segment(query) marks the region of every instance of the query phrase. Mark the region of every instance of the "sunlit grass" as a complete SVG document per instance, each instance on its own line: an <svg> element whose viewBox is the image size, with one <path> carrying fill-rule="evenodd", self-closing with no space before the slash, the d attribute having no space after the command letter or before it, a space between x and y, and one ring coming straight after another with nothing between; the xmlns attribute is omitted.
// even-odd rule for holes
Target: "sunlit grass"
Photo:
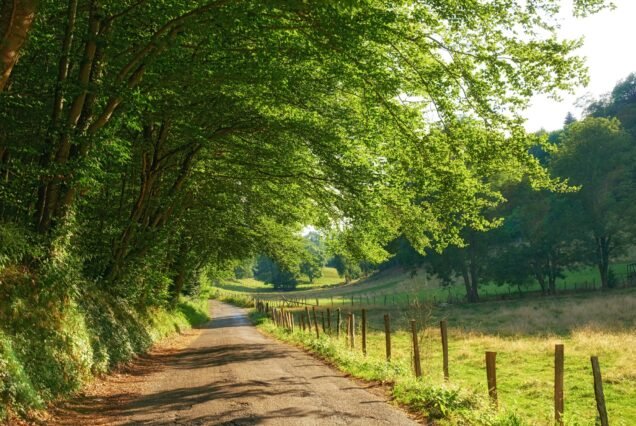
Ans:
<svg viewBox="0 0 636 426"><path fill-rule="evenodd" d="M244 279L225 280L215 285L219 288L229 291L253 293L281 293L274 289L273 286L257 279L253 278L242 278ZM312 290L325 288L342 285L344 281L338 274L336 269L331 267L323 267L321 277L315 278L313 282L309 282L309 280L306 276L302 276L299 280L296 290ZM284 294L290 293L289 291L285 291Z"/></svg>
<svg viewBox="0 0 636 426"><path fill-rule="evenodd" d="M409 318L418 318L424 326L421 332L421 358L425 384L436 387L444 387L440 335L438 321L446 318L449 328L450 383L469 393L486 396L485 351L497 351L497 369L500 406L505 413L515 413L528 424L546 425L553 424L553 380L554 344L565 344L565 403L567 424L594 425L596 413L589 356L596 355L600 358L607 403L611 424L636 425L636 298L636 292L629 289L564 297L531 299L433 308L426 304L408 308L403 306L367 306L369 321L368 354L366 358L361 355L359 329L356 349L352 354L354 361L348 361L339 367L357 376L375 380L406 380L411 377L411 335L405 329ZM388 312L392 318L393 368L390 373L378 373L377 365L384 363L385 347L382 316ZM308 347L315 347L313 333L300 333L302 337L285 336L283 332L282 338L289 338ZM340 307L343 321L351 306L331 306L325 303L332 313L332 324L335 331L335 310ZM342 337L334 350L349 352ZM352 311L360 319L360 307L356 305ZM462 425L461 415L459 420L448 420Z"/></svg>

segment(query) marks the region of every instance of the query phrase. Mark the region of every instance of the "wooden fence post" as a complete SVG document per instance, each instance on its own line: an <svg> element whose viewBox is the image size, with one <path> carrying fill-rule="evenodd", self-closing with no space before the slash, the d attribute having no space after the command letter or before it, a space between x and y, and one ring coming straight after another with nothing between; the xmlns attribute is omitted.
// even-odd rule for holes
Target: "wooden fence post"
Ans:
<svg viewBox="0 0 636 426"><path fill-rule="evenodd" d="M390 324L390 318L389 314L385 314L384 317L385 335L386 357L387 362L391 362L391 345Z"/></svg>
<svg viewBox="0 0 636 426"><path fill-rule="evenodd" d="M349 315L349 322L350 344L350 348L353 349L355 348L355 316L352 312Z"/></svg>
<svg viewBox="0 0 636 426"><path fill-rule="evenodd" d="M555 373L554 394L555 422L559 425L563 425L564 401L564 344L557 344L555 347Z"/></svg>
<svg viewBox="0 0 636 426"><path fill-rule="evenodd" d="M447 321L443 319L440 323L441 339L442 343L443 361L443 370L444 378L447 382L449 380L448 349Z"/></svg>
<svg viewBox="0 0 636 426"><path fill-rule="evenodd" d="M331 312L329 308L327 310L327 326L329 334L331 334Z"/></svg>
<svg viewBox="0 0 636 426"><path fill-rule="evenodd" d="M422 375L421 368L419 348L419 344L418 339L416 321L414 320L410 320L412 335L413 352L414 362L415 375L418 379Z"/></svg>
<svg viewBox="0 0 636 426"><path fill-rule="evenodd" d="M315 307L316 306L312 307L313 314L313 318L315 329L316 335L318 339L320 336L318 324L316 314Z"/></svg>
<svg viewBox="0 0 636 426"><path fill-rule="evenodd" d="M309 311L307 304L305 307L305 311L307 320L307 323L309 331L311 331L312 326Z"/></svg>
<svg viewBox="0 0 636 426"><path fill-rule="evenodd" d="M496 374L496 352L486 352L486 367L488 390L489 396L493 404L497 407L498 405L497 391Z"/></svg>
<svg viewBox="0 0 636 426"><path fill-rule="evenodd" d="M341 323L341 310L339 307L337 310L337 335L338 339L340 337Z"/></svg>
<svg viewBox="0 0 636 426"><path fill-rule="evenodd" d="M304 332L306 331L305 318L302 311L300 313L300 318L302 330Z"/></svg>
<svg viewBox="0 0 636 426"><path fill-rule="evenodd" d="M362 342L362 351L365 356L367 355L367 332L366 313L366 309L362 309L362 322L361 326Z"/></svg>
<svg viewBox="0 0 636 426"><path fill-rule="evenodd" d="M600 368L597 356L592 356L591 359L594 381L594 389L598 413L599 413L599 418L602 426L609 426L607 410L605 405L605 401L602 383L602 380Z"/></svg>

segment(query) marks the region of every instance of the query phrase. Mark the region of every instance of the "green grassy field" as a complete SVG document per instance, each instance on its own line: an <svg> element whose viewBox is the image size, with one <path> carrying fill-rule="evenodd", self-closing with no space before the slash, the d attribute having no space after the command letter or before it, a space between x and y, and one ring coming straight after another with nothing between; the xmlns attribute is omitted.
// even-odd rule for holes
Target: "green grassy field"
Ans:
<svg viewBox="0 0 636 426"><path fill-rule="evenodd" d="M414 276L395 270L384 272L348 285L338 284L336 278L323 288L307 286L295 292L262 292L264 285L253 280L243 280L233 289L246 291L273 304L283 297L317 305L318 310L330 309L334 324L336 309L341 309L343 321L349 311L356 313L359 322L361 309L366 308L369 323L368 356L362 357L359 346L353 351L346 347L344 338L316 340L313 333L288 333L272 329L271 324L263 326L281 338L306 346L329 358L342 369L362 378L392 382L397 399L424 412L430 411L416 394L436 393L440 389L458 393L457 399L472 407L474 418L464 412L461 404L453 409L444 422L451 424L514 424L548 425L554 421L552 404L554 344L565 344L565 377L566 425L595 425L596 406L593 393L590 355L598 355L600 360L611 424L626 425L636 424L636 323L636 289L620 289L604 292L591 290L597 274L593 267L568 272L557 284L562 295L555 297L537 297L538 287L525 288L521 295L505 286L485 285L481 288L482 298L490 301L473 305L460 302L464 287L459 284L442 289L437 280L420 272ZM485 351L497 351L500 413L493 413L486 401ZM421 354L424 379L413 383L411 337L407 330L408 320L414 318L420 326ZM443 318L449 323L450 384L443 381L439 322ZM385 344L382 318L386 312L392 317L393 360L388 368L384 359ZM619 277L626 265L618 264L613 266ZM591 291L573 293L574 287ZM453 304L442 303L450 298Z"/></svg>
<svg viewBox="0 0 636 426"><path fill-rule="evenodd" d="M393 383L394 398L424 413L445 418L441 424L515 424L544 425L553 424L553 382L554 344L565 344L565 419L567 425L593 425L597 421L590 356L595 355L600 359L611 425L636 425L636 310L636 289L592 290L599 287L595 268L571 270L557 283L560 296L540 297L538 286L524 288L522 295L506 286L484 285L481 289L483 304L460 304L464 289L460 283L443 289L436 279L421 273L414 276L393 269L350 284L338 284L336 278L323 288L307 286L293 292L262 292L263 284L252 280L243 280L233 290L243 290L273 306L280 305L281 297L317 305L319 322L322 313L329 307L333 332L337 309L341 310L343 325L347 312L354 312L358 319L358 341L355 350L348 348L344 338L324 337L316 339L314 333L289 333L276 328L266 321L261 326L278 337L306 347L329 359L345 371L362 378ZM485 351L496 351L500 410L494 413L486 399ZM419 325L423 379L415 382L412 371L412 340L407 330L409 319L416 319ZM439 322L443 318L449 326L450 383L443 380ZM386 364L383 316L386 312L392 317L393 358L391 364ZM359 320L362 307L367 310L369 328L367 357L361 355ZM617 264L612 267L619 277L623 276L627 264ZM445 408L446 414L440 416L438 403ZM302 310L295 309L297 325ZM590 290L575 293L574 288ZM453 303L443 303L450 298Z"/></svg>
<svg viewBox="0 0 636 426"><path fill-rule="evenodd" d="M316 340L313 329L310 333L296 332L292 334L275 331L278 336L313 349L328 357L342 369L363 378L402 384L414 380L411 365L412 350L410 334L406 330L407 320L415 317L420 325L420 343L424 385L440 389L451 386L479 401L486 397L485 351L496 351L500 410L502 418L516 420L497 424L513 424L518 420L524 420L521 424L546 425L553 423L553 380L554 344L565 344L565 418L568 425L595 425L596 410L590 361L590 355L599 355L604 381L605 391L611 424L636 425L636 333L636 291L627 289L563 297L440 307L423 304L408 306L366 306L369 321L368 356L361 356L359 323L356 347L353 351L346 346L344 337ZM440 319L447 319L449 326L450 385L443 381L440 335L438 324ZM463 424L467 421L477 424L491 424L487 419L493 415L483 401L472 408L477 417L468 420L462 415L449 415L446 424ZM382 318L385 313L391 314L393 358L389 369L385 361L385 341ZM335 309L329 309L332 313L332 330L335 335ZM343 321L350 309L341 308ZM352 311L360 319L360 309L356 306Z"/></svg>
<svg viewBox="0 0 636 426"><path fill-rule="evenodd" d="M343 306L351 305L353 299L353 305L369 304L406 305L415 299L437 303L446 302L457 303L462 302L465 295L463 283L459 282L447 287L442 286L437 278L420 271L414 276L399 269L391 269L345 285L332 268L325 268L324 278L311 285L305 282L300 284L296 291L276 292L270 286L253 279L235 280L221 283L218 287L224 290L254 293L261 293L257 297L265 299L294 298L315 302L317 298L320 305L332 304ZM589 267L565 272L564 278L557 280L557 291L570 292L583 289L591 290L599 287L598 274L595 268ZM521 288L497 285L493 283L483 283L480 287L480 295L483 300L507 298L512 299L537 296L540 292L540 286L535 283ZM627 263L617 263L611 266L619 279L624 280Z"/></svg>
<svg viewBox="0 0 636 426"><path fill-rule="evenodd" d="M254 278L246 278L242 279L225 280L215 285L222 290L249 293L272 293L275 295L280 294L272 286ZM313 283L305 276L301 277L295 291L322 289L329 287L344 285L344 279L340 278L335 268L327 267L323 267L321 277L315 278ZM287 294L291 292L281 292Z"/></svg>

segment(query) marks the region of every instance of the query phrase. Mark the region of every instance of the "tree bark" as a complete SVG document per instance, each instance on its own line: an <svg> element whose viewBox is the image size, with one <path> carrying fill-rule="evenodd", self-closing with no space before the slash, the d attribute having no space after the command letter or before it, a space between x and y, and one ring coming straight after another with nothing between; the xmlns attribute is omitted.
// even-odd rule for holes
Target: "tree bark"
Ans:
<svg viewBox="0 0 636 426"><path fill-rule="evenodd" d="M18 59L20 50L23 46L26 40L36 15L37 0L0 0L0 35L3 39L0 39L0 92L4 91L12 71Z"/></svg>
<svg viewBox="0 0 636 426"><path fill-rule="evenodd" d="M465 262L464 261L462 268L462 276L464 281L466 292L468 302L473 303L479 300L477 288L477 276L476 272L472 266Z"/></svg>
<svg viewBox="0 0 636 426"><path fill-rule="evenodd" d="M597 255L597 264L599 272L601 284L601 288L605 289L609 287L609 260L611 237L605 236L600 236L595 238Z"/></svg>
<svg viewBox="0 0 636 426"><path fill-rule="evenodd" d="M178 301L184 286L187 275L187 263L188 246L183 236L182 239L176 261L176 274L173 280L173 292L172 296L171 303L174 307Z"/></svg>

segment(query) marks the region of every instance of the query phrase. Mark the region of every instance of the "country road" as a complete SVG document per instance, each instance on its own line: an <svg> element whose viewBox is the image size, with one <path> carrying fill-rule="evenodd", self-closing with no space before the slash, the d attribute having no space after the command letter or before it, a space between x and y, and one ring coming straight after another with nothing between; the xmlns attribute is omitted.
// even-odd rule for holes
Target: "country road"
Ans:
<svg viewBox="0 0 636 426"><path fill-rule="evenodd" d="M263 335L251 325L244 310L212 300L211 307L213 318L185 348L166 355L152 355L142 364L153 368L132 369L135 386L129 386L125 380L109 389L107 395L88 397L69 403L53 423L64 424L168 425L333 425L342 424L373 425L380 424L403 425L417 424L402 411L388 404L382 392L365 390L369 386L354 381L302 351Z"/></svg>

